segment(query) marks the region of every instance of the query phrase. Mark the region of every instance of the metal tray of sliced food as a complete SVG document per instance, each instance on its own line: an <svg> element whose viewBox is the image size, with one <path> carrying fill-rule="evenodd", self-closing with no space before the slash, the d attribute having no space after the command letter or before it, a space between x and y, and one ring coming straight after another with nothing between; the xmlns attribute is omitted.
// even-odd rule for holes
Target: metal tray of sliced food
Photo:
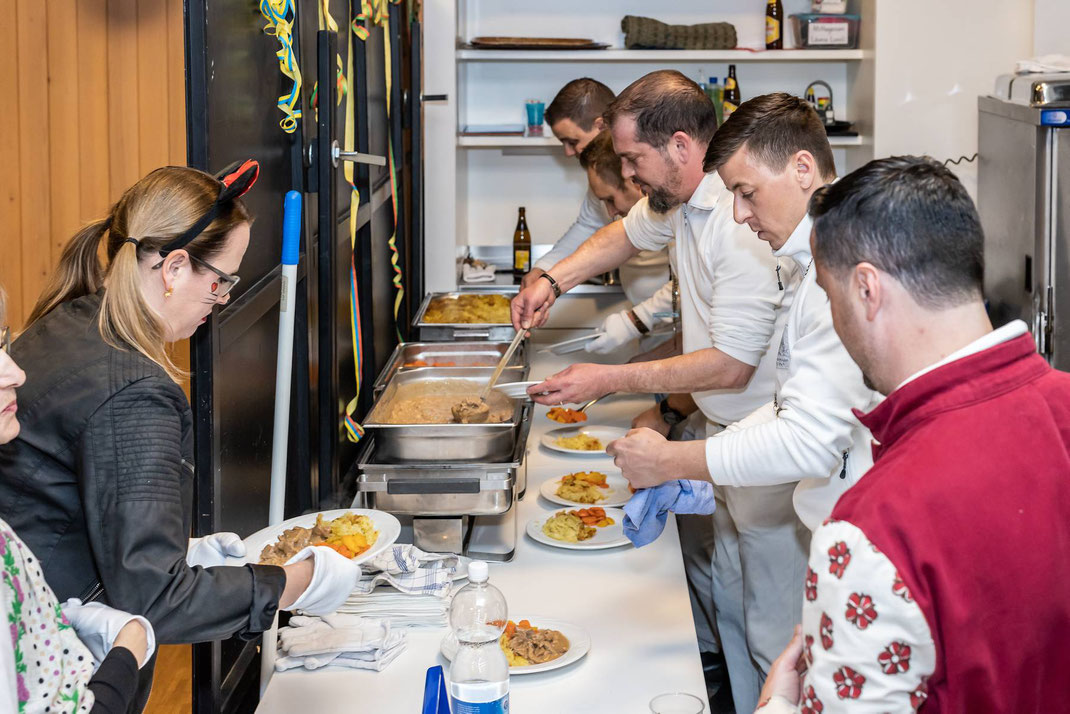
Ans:
<svg viewBox="0 0 1070 714"><path fill-rule="evenodd" d="M413 325L418 331L420 341L449 341L464 340L511 341L515 335L510 316L510 295L502 292L443 292L427 294L413 320Z"/></svg>
<svg viewBox="0 0 1070 714"><path fill-rule="evenodd" d="M514 449L526 413L523 400L512 400L496 390L491 390L487 399L486 421L482 423L457 423L453 408L463 402L475 400L493 373L493 368L421 368L396 372L385 387L362 424L365 429L374 432L379 446L379 458L388 462L497 461L508 459ZM511 379L507 369L499 380ZM510 368L514 374L521 370Z"/></svg>
<svg viewBox="0 0 1070 714"><path fill-rule="evenodd" d="M397 346L373 386L373 395L377 397L397 371L430 368L434 369L451 368L458 369L495 367L509 347L509 342L468 341L464 342L403 342ZM522 343L510 359L507 368L512 368L501 381L523 381L527 377L529 361L525 344Z"/></svg>

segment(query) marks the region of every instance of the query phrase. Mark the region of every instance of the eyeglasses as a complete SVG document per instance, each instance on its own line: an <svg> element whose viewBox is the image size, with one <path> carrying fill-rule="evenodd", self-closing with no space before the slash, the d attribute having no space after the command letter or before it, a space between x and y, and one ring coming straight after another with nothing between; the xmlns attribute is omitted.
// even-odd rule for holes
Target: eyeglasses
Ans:
<svg viewBox="0 0 1070 714"><path fill-rule="evenodd" d="M240 281L240 276L224 272L207 262L187 253L191 261L196 264L213 272L218 276L218 280L213 282L211 286L211 293L217 299L227 296ZM151 268L154 270L160 269L166 260L162 260Z"/></svg>
<svg viewBox="0 0 1070 714"><path fill-rule="evenodd" d="M0 329L0 351L10 354L11 344L12 344L11 331L9 327L5 326Z"/></svg>

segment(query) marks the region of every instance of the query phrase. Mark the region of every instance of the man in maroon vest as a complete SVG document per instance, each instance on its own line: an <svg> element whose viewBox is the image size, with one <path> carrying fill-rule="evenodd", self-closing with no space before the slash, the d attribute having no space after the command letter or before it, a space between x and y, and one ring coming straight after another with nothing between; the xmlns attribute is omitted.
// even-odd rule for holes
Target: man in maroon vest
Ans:
<svg viewBox="0 0 1070 714"><path fill-rule="evenodd" d="M1066 710L1070 689L1070 375L1055 371L1035 351L1034 341L1020 320L993 331L982 302L983 237L976 209L953 173L929 158L897 157L874 161L814 195L809 210L815 220L812 241L818 280L829 296L836 331L873 388L888 396L878 407L859 417L876 438L874 467L840 498L829 519L813 534L801 630L774 665L762 694L761 712L882 712L1015 713Z"/></svg>

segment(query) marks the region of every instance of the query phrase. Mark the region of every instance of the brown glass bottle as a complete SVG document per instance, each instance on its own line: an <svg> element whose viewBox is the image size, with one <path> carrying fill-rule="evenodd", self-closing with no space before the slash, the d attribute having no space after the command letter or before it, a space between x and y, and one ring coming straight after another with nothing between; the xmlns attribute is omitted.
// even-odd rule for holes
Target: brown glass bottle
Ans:
<svg viewBox="0 0 1070 714"><path fill-rule="evenodd" d="M726 121L732 113L737 109L740 103L740 93L736 76L736 72L735 65L729 65L729 73L726 79L723 95L723 117Z"/></svg>
<svg viewBox="0 0 1070 714"><path fill-rule="evenodd" d="M766 50L783 49L783 9L781 0L767 0L765 21L766 25Z"/></svg>
<svg viewBox="0 0 1070 714"><path fill-rule="evenodd" d="M531 236L526 221L525 208L520 206L518 218L513 240L513 272L515 281L518 282L531 268Z"/></svg>

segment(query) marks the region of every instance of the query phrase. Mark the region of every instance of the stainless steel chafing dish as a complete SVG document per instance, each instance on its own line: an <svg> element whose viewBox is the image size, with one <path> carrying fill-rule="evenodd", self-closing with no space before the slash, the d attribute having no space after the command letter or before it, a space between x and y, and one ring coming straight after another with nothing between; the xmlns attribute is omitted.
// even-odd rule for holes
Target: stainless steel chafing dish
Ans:
<svg viewBox="0 0 1070 714"><path fill-rule="evenodd" d="M489 323L432 323L424 322L424 316L433 300L440 298L454 299L464 294L473 294L460 292L429 293L424 299L413 320L413 327L417 328L421 341L436 341L481 340L510 342L515 335L515 331L511 324ZM504 290L495 293L511 298L510 294ZM480 291L480 294L491 294L491 291Z"/></svg>
<svg viewBox="0 0 1070 714"><path fill-rule="evenodd" d="M490 462L507 460L513 452L520 435L520 427L526 420L525 401L514 400L512 417L508 422L479 424L444 423L440 424L393 424L385 422L385 414L401 385L449 380L465 380L481 387L490 377L494 368L421 368L395 372L378 398L363 424L365 429L374 433L378 447L378 458L388 463L407 462ZM523 369L513 368L498 381L508 381L514 376L525 374Z"/></svg>
<svg viewBox="0 0 1070 714"><path fill-rule="evenodd" d="M430 364L446 362L454 363L454 367L426 367L426 369L466 369L494 367L508 348L508 343L476 341L472 342L414 342L402 343L397 346L373 386L373 396L378 397L398 370L425 369L425 367L406 367L410 363L422 361ZM503 382L522 381L527 377L529 362L525 343L520 344L499 381Z"/></svg>

